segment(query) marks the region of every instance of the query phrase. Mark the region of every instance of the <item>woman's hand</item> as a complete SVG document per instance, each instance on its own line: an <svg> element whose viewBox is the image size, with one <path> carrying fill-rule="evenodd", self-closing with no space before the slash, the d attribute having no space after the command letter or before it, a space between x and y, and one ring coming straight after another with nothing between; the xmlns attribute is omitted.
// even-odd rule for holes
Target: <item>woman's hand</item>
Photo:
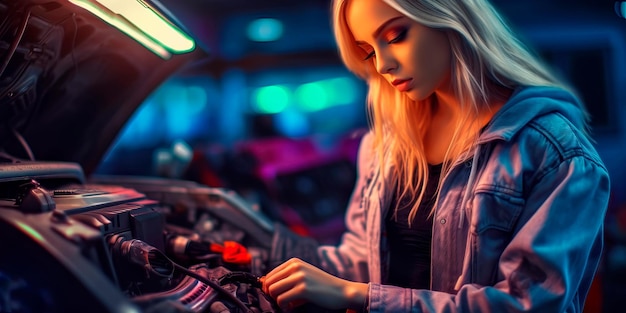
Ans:
<svg viewBox="0 0 626 313"><path fill-rule="evenodd" d="M263 291L273 297L281 308L290 309L309 302L328 309L354 309L358 310L362 309L368 292L368 284L353 282L341 279L297 258L292 258L275 268L262 279Z"/></svg>

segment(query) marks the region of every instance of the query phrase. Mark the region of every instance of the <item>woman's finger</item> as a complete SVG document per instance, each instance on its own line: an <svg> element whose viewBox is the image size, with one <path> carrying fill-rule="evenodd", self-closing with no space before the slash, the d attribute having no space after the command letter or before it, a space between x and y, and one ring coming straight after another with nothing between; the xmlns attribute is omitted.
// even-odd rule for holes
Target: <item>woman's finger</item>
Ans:
<svg viewBox="0 0 626 313"><path fill-rule="evenodd" d="M275 283L288 277L288 276L301 269L304 263L298 259L290 259L274 269L268 273L265 277L265 284L269 286Z"/></svg>
<svg viewBox="0 0 626 313"><path fill-rule="evenodd" d="M304 293L303 287L301 284L297 284L289 288L284 291L285 292L280 293L276 299L277 304L282 308L290 310L303 304L308 302L306 298L306 293Z"/></svg>
<svg viewBox="0 0 626 313"><path fill-rule="evenodd" d="M275 298L290 290L295 289L304 279L305 274L301 272L298 272L291 274L284 278L268 286L268 290L270 295Z"/></svg>
<svg viewBox="0 0 626 313"><path fill-rule="evenodd" d="M303 263L305 262L297 258L292 258L282 263L277 266L266 275L271 275L276 272L282 271L284 269L288 267L292 264L297 263Z"/></svg>

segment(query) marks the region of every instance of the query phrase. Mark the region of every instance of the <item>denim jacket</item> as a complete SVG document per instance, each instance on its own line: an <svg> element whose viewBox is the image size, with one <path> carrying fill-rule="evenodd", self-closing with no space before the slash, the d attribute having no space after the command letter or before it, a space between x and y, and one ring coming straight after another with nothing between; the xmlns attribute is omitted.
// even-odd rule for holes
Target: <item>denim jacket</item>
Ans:
<svg viewBox="0 0 626 313"><path fill-rule="evenodd" d="M444 179L433 218L431 258L431 290L415 290L386 285L388 251L386 245L384 222L394 190L389 179L384 178L376 161L376 152L372 150L372 134L366 134L361 142L358 159L358 178L346 214L346 232L338 246L323 246L318 249L322 269L347 279L369 283L369 296L367 306L369 312L581 312L591 283L598 266L603 246L603 223L608 203L610 185L607 171L592 144L583 133L583 114L574 104L577 100L569 92L551 87L527 87L518 89L483 130L473 157L458 163Z"/></svg>

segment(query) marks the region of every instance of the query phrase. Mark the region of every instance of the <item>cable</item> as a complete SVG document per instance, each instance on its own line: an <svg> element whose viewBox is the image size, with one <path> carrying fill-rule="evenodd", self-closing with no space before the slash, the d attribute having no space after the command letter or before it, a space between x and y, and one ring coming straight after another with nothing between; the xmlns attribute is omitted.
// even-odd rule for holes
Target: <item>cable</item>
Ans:
<svg viewBox="0 0 626 313"><path fill-rule="evenodd" d="M250 284L253 287L257 288L262 289L262 283L260 279L262 278L248 272L238 271L230 272L224 275L218 279L219 284L223 285L234 282ZM278 307L274 299L267 294L261 291L261 295L274 307Z"/></svg>
<svg viewBox="0 0 626 313"><path fill-rule="evenodd" d="M236 271L234 272L230 272L224 275L218 279L219 285L223 285L234 282L245 283L249 284L254 287L259 288L263 287L260 281L260 277L259 277L248 272Z"/></svg>
<svg viewBox="0 0 626 313"><path fill-rule="evenodd" d="M230 300L245 313L253 313L253 311L249 308L242 301L225 289L218 283L213 281L178 264L170 259L164 254L154 247L138 239L126 240L122 237L114 235L109 241L112 247L112 251L113 255L138 265L161 277L171 277L175 268L179 270L188 276L193 278L207 285ZM261 282L257 279L258 285Z"/></svg>
<svg viewBox="0 0 626 313"><path fill-rule="evenodd" d="M176 269L178 269L190 277L194 278L221 293L225 296L230 300L234 302L234 304L242 310L247 313L253 313L253 311L247 307L245 303L244 303L239 299L221 286L217 283L184 267L173 262L172 263Z"/></svg>
<svg viewBox="0 0 626 313"><path fill-rule="evenodd" d="M22 161L22 160L11 155L2 150L1 152L0 150L0 162L8 161L11 163L18 163Z"/></svg>
<svg viewBox="0 0 626 313"><path fill-rule="evenodd" d="M29 158L30 161L34 161L35 159L34 155L26 140L25 140L21 134L14 129L12 129L12 131L14 135L20 143L23 148L27 154Z"/></svg>

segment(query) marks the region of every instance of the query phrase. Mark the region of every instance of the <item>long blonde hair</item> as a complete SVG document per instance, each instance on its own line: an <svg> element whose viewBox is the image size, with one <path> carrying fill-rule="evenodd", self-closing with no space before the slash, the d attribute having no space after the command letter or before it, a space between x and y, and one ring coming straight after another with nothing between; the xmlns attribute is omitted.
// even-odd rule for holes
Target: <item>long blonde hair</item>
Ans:
<svg viewBox="0 0 626 313"><path fill-rule="evenodd" d="M572 91L551 73L547 66L538 59L513 33L499 14L487 0L382 0L398 11L422 25L443 31L447 34L451 49L451 84L465 118L457 123L452 140L447 150L439 184L453 165L468 158L476 145L479 129L476 124L480 113L489 109L490 101L497 92L492 86L513 89L518 86L556 86ZM334 32L340 55L346 67L356 75L367 81L369 86L367 107L370 125L374 134L374 145L378 148L380 168L390 170L390 174L395 180L399 195L412 195L414 199L409 217L409 223L413 220L423 196L428 174L428 167L422 139L430 123L431 107L426 99L423 103L417 103L396 90L377 72L373 61L364 62L365 52L357 46L346 19L347 0L334 0L332 20ZM468 142L467 131L473 132Z"/></svg>

